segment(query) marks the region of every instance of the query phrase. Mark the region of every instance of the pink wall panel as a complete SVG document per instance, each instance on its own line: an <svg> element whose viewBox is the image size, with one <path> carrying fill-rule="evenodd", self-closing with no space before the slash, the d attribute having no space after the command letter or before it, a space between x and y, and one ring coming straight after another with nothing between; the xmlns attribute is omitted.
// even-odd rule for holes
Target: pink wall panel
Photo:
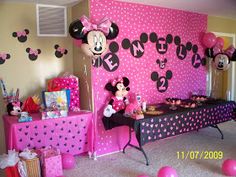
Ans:
<svg viewBox="0 0 236 177"><path fill-rule="evenodd" d="M203 50L199 40L200 33L206 31L207 23L207 16L199 14L175 10L150 6L120 2L108 0L91 0L90 5L90 18L99 20L106 16L118 25L120 31L118 36L115 40L119 46L119 50L115 54L118 56L120 64L117 70L113 72L106 71L103 66L97 68L93 68L93 83L95 102L95 106L97 111L97 140L96 147L98 155L111 152L121 149L127 140L127 128L123 127L105 131L101 120L104 107L109 99L110 93L104 89L105 84L111 79L121 76L127 76L130 80L130 88L132 92L139 93L149 103L154 103L161 102L167 97L175 97L188 98L189 92L202 90L206 90L206 69L203 65L195 69L192 65L193 50L189 51L185 59L181 60L177 58L176 53L177 46L174 42L169 45L167 52L163 55L159 54L156 49L156 44L150 41L149 36L153 31L160 37L166 38L167 34L172 34L173 38L178 35L181 39L181 43L185 45L188 41L198 46L198 54L203 57ZM140 40L140 35L144 32L148 34L148 41L144 45L144 53L142 57L136 58L132 56L129 49L123 49L121 44L123 39L128 38L131 42L135 40ZM172 79L168 80L169 86L167 90L162 93L157 91L156 82L151 81L151 73L156 70L160 76L164 76L167 70L171 70L173 75ZM156 63L156 59L164 60L166 57L168 61L164 69L161 69Z"/></svg>

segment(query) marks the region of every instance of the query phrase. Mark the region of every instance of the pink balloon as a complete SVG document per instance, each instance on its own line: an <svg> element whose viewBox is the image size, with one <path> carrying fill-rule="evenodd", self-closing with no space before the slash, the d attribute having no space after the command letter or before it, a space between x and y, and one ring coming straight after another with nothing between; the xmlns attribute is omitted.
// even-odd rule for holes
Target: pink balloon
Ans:
<svg viewBox="0 0 236 177"><path fill-rule="evenodd" d="M224 43L224 39L220 37L217 37L216 40L216 44L215 45L219 46L220 49L223 49Z"/></svg>
<svg viewBox="0 0 236 177"><path fill-rule="evenodd" d="M73 155L64 153L64 154L61 155L62 159L62 165L63 169L70 169L74 168L76 164L75 159Z"/></svg>
<svg viewBox="0 0 236 177"><path fill-rule="evenodd" d="M217 45L216 44L213 48L213 51L214 55L219 54L217 53L222 53L222 52L221 48Z"/></svg>
<svg viewBox="0 0 236 177"><path fill-rule="evenodd" d="M224 161L222 165L222 171L224 175L229 176L236 176L236 160L230 159L228 159Z"/></svg>
<svg viewBox="0 0 236 177"><path fill-rule="evenodd" d="M80 47L81 47L82 41L83 40L78 40L74 39L73 42L75 46Z"/></svg>
<svg viewBox="0 0 236 177"><path fill-rule="evenodd" d="M158 172L157 177L178 177L176 170L169 166L165 166L161 168Z"/></svg>
<svg viewBox="0 0 236 177"><path fill-rule="evenodd" d="M138 177L150 177L144 174L142 174L137 176Z"/></svg>
<svg viewBox="0 0 236 177"><path fill-rule="evenodd" d="M214 33L208 32L209 33L205 33L202 39L202 41L203 45L207 47L208 48L210 48L214 46L216 42L216 37Z"/></svg>

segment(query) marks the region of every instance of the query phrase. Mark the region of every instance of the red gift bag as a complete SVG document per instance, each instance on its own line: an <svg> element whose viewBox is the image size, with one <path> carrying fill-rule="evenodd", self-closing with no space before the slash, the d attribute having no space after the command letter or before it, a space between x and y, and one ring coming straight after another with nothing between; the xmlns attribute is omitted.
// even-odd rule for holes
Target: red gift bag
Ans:
<svg viewBox="0 0 236 177"><path fill-rule="evenodd" d="M20 177L20 175L18 171L17 164L14 166L10 167L6 167L5 170L6 177Z"/></svg>

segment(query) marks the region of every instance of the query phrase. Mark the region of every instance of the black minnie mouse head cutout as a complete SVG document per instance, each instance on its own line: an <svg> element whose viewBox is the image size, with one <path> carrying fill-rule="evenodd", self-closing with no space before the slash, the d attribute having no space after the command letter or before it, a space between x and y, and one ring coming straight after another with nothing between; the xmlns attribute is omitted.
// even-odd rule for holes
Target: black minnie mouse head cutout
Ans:
<svg viewBox="0 0 236 177"><path fill-rule="evenodd" d="M69 27L69 32L72 37L79 40L82 40L82 43L81 48L86 55L92 58L96 58L100 56L104 53L105 53L108 48L107 39L112 39L116 38L119 32L119 29L117 25L106 18L102 19L101 22L97 23L92 23L86 16L82 16L80 20L77 20L71 23Z"/></svg>
<svg viewBox="0 0 236 177"><path fill-rule="evenodd" d="M42 50L38 49L35 50L31 48L27 48L26 51L28 54L28 58L32 61L33 61L37 60L38 56L41 52L41 51Z"/></svg>
<svg viewBox="0 0 236 177"><path fill-rule="evenodd" d="M193 53L192 60L192 66L195 68L199 68L201 65L204 66L206 65L206 59L205 58L201 58L201 56L197 53L198 51L198 46L197 45L193 45L192 48Z"/></svg>
<svg viewBox="0 0 236 177"><path fill-rule="evenodd" d="M146 33L142 33L140 37L140 40L135 40L131 43L129 39L125 38L122 42L122 47L125 49L129 49L130 47L130 52L134 57L139 58L143 56L144 52L144 45L142 45L148 41L148 35Z"/></svg>
<svg viewBox="0 0 236 177"><path fill-rule="evenodd" d="M157 58L156 63L159 65L160 69L164 69L166 65L167 61L166 57L164 60L160 60L158 59Z"/></svg>
<svg viewBox="0 0 236 177"><path fill-rule="evenodd" d="M156 49L159 54L164 54L166 53L168 49L168 45L172 43L173 39L172 35L170 34L167 35L166 38L160 37L159 39L156 33L154 32L152 32L149 37L150 37L150 41L153 43L156 43Z"/></svg>
<svg viewBox="0 0 236 177"><path fill-rule="evenodd" d="M99 57L95 60L94 61L93 66L97 67L101 67L99 66L103 65L104 69L109 72L113 72L118 69L119 65L119 58L116 54L117 51L118 53L119 47L118 43L117 43L114 41L110 43L109 48L109 52L105 54L103 58Z"/></svg>
<svg viewBox="0 0 236 177"><path fill-rule="evenodd" d="M29 30L27 29L26 29L22 31L13 32L12 35L13 37L17 37L18 41L23 43L24 42L28 41L27 40L27 35L29 34Z"/></svg>
<svg viewBox="0 0 236 177"><path fill-rule="evenodd" d="M11 55L10 57L10 54L2 52L1 54L0 52L0 64L4 64L7 59L10 59Z"/></svg>
<svg viewBox="0 0 236 177"><path fill-rule="evenodd" d="M59 46L57 43L54 47L56 49L55 54L55 55L57 58L61 58L62 56L67 54L68 52L68 50Z"/></svg>
<svg viewBox="0 0 236 177"><path fill-rule="evenodd" d="M172 71L168 70L167 69L166 74L165 76L158 76L160 75L156 72L152 72L151 77L152 81L158 82L155 84L157 84L156 87L157 85L157 90L162 93L166 91L168 88L168 79L169 81L172 77Z"/></svg>
<svg viewBox="0 0 236 177"><path fill-rule="evenodd" d="M192 43L191 42L187 42L186 45L182 44L181 42L181 38L179 36L175 36L174 41L175 45L177 45L176 52L176 56L177 54L178 59L183 60L185 59L187 55L187 51L191 51L192 47Z"/></svg>

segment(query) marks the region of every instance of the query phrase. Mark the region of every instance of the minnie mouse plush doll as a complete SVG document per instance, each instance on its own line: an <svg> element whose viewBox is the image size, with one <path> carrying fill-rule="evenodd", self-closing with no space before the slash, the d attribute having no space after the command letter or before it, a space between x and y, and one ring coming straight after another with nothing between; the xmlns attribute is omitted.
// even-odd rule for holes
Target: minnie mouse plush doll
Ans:
<svg viewBox="0 0 236 177"><path fill-rule="evenodd" d="M123 114L125 110L126 106L126 102L128 101L126 97L130 89L128 86L129 84L129 79L125 77L121 78L115 79L110 82L106 84L105 89L112 92L113 95L110 100L109 103L104 110L103 114L104 114L105 117L111 117L112 115L113 114L118 112Z"/></svg>

